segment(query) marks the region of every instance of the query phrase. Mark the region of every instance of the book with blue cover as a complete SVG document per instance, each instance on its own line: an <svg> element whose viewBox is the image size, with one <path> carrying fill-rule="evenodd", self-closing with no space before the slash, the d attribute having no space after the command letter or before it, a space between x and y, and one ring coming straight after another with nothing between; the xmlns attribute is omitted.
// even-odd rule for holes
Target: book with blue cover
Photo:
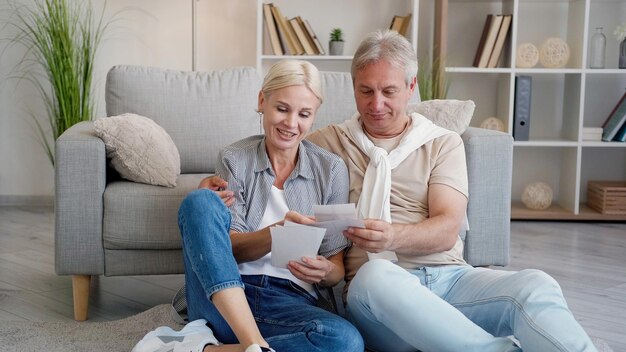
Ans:
<svg viewBox="0 0 626 352"><path fill-rule="evenodd" d="M623 123L621 127L613 139L613 141L624 142L626 142L626 123Z"/></svg>
<svg viewBox="0 0 626 352"><path fill-rule="evenodd" d="M615 107L605 122L603 126L603 131L602 140L607 142L612 141L626 121L626 93L624 93L620 100Z"/></svg>

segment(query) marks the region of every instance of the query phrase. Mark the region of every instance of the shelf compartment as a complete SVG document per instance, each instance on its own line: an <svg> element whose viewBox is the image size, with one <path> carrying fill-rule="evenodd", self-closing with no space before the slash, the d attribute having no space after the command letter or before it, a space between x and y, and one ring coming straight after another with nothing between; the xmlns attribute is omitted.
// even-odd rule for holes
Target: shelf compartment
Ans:
<svg viewBox="0 0 626 352"><path fill-rule="evenodd" d="M613 34L614 29L626 20L624 16L626 12L626 2L622 1L604 1L590 0L589 23L587 30L588 55L587 58L589 59L591 52L591 37L595 32L595 27L603 27L603 31L606 37L605 66L608 69L617 69L618 65L618 59L619 43L615 38ZM587 61L587 68L589 62Z"/></svg>
<svg viewBox="0 0 626 352"><path fill-rule="evenodd" d="M626 143L615 142L614 144L620 144L624 146L623 148L610 148L612 147L602 148L597 147L589 148L582 148L581 165L580 201L586 204L588 191L587 187L589 181L626 181Z"/></svg>
<svg viewBox="0 0 626 352"><path fill-rule="evenodd" d="M514 0L508 0L486 1L482 0L480 1L450 1L448 5L448 33L447 40L448 40L446 64L451 67L471 67L478 47L485 22L488 14L513 14ZM509 31L509 37L503 49L502 56L499 67L511 68L511 44L514 24L516 20L513 17L513 22Z"/></svg>
<svg viewBox="0 0 626 352"><path fill-rule="evenodd" d="M488 117L497 117L505 124L505 131L509 131L508 124L508 118L511 112L510 102L511 78L511 73L462 72L448 72L447 79L450 83L448 98L464 100L473 100L476 106L470 125L477 127Z"/></svg>
<svg viewBox="0 0 626 352"><path fill-rule="evenodd" d="M583 40L586 29L584 28L585 18L585 9L586 5L584 0L575 0L571 1L519 1L518 14L516 46L522 43L528 42L533 44L540 50L542 45L546 39L553 37L557 37L563 40L569 45L570 56L565 68L582 68L583 48ZM538 62L536 67L542 67L541 62Z"/></svg>
<svg viewBox="0 0 626 352"><path fill-rule="evenodd" d="M585 93L584 108L583 127L601 127L623 95L626 91L626 70L623 70L625 74L621 75L609 75L587 74L585 80Z"/></svg>
<svg viewBox="0 0 626 352"><path fill-rule="evenodd" d="M551 141L578 141L580 105L571 103L579 101L581 93L581 74L531 74L532 80L532 86L529 140L534 141L546 140ZM511 125L514 119L511 113Z"/></svg>
<svg viewBox="0 0 626 352"><path fill-rule="evenodd" d="M578 156L578 147L534 147L524 148L514 147L513 158L512 202L521 202L523 192L526 186L535 182L543 182L549 185L553 192L552 205L560 207L570 212L575 213L578 211L577 206L577 195L576 191Z"/></svg>

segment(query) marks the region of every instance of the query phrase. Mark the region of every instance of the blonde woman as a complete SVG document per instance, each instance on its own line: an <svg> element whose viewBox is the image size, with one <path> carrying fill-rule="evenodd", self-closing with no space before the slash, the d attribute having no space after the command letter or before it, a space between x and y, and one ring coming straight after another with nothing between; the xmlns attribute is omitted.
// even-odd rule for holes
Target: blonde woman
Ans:
<svg viewBox="0 0 626 352"><path fill-rule="evenodd" d="M280 351L364 351L364 344L357 330L346 319L317 307L314 285L333 286L344 278L343 254L349 243L343 236L324 240L318 256L290 262L286 269L271 266L271 238L269 228L287 220L303 224L311 223L312 206L316 204L339 204L348 202L349 183L347 167L339 157L303 139L310 130L322 98L319 71L306 61L286 60L277 63L268 71L258 98L258 107L265 133L238 141L221 151L217 173L225 180L226 191L216 192L205 188L205 179L199 189L189 194L180 206L179 224L182 235L189 320L196 320L180 332L169 332L181 342L166 339L171 346L191 347L195 351Z"/></svg>

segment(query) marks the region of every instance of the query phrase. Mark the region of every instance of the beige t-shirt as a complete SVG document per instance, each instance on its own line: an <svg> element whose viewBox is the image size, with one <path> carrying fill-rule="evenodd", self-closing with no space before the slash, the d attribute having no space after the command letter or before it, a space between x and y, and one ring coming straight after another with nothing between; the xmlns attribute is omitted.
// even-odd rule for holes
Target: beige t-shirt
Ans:
<svg viewBox="0 0 626 352"><path fill-rule="evenodd" d="M445 184L457 190L467 197L468 193L467 171L464 147L461 137L455 133L449 133L428 142L411 154L391 172L391 183L390 206L392 223L406 224L417 223L428 217L428 185L433 184ZM348 166L350 179L350 202L357 203L361 192L364 176L369 160L343 130L334 124L315 131L309 135L307 139L342 157ZM466 263L463 259L463 243L459 236L455 246L447 251L425 255L408 255L398 254L398 265L409 270L423 266ZM351 247L345 258L346 280L348 284L359 268L368 260L366 252L356 247ZM396 147L404 134L392 139L371 139L375 145L389 151Z"/></svg>

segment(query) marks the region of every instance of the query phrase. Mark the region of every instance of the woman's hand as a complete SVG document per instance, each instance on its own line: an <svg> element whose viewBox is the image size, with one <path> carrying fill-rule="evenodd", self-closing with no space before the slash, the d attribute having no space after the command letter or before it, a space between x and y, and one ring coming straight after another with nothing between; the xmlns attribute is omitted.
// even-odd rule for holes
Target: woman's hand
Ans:
<svg viewBox="0 0 626 352"><path fill-rule="evenodd" d="M335 264L329 260L322 256L318 255L315 259L308 257L303 257L301 262L294 261L290 261L287 266L291 273L297 278L309 284L315 284L322 283L335 268Z"/></svg>
<svg viewBox="0 0 626 352"><path fill-rule="evenodd" d="M221 199L227 207L233 206L235 200L233 191L227 189L229 183L218 176L210 176L212 177L207 177L202 180L197 188L205 188L214 191Z"/></svg>

